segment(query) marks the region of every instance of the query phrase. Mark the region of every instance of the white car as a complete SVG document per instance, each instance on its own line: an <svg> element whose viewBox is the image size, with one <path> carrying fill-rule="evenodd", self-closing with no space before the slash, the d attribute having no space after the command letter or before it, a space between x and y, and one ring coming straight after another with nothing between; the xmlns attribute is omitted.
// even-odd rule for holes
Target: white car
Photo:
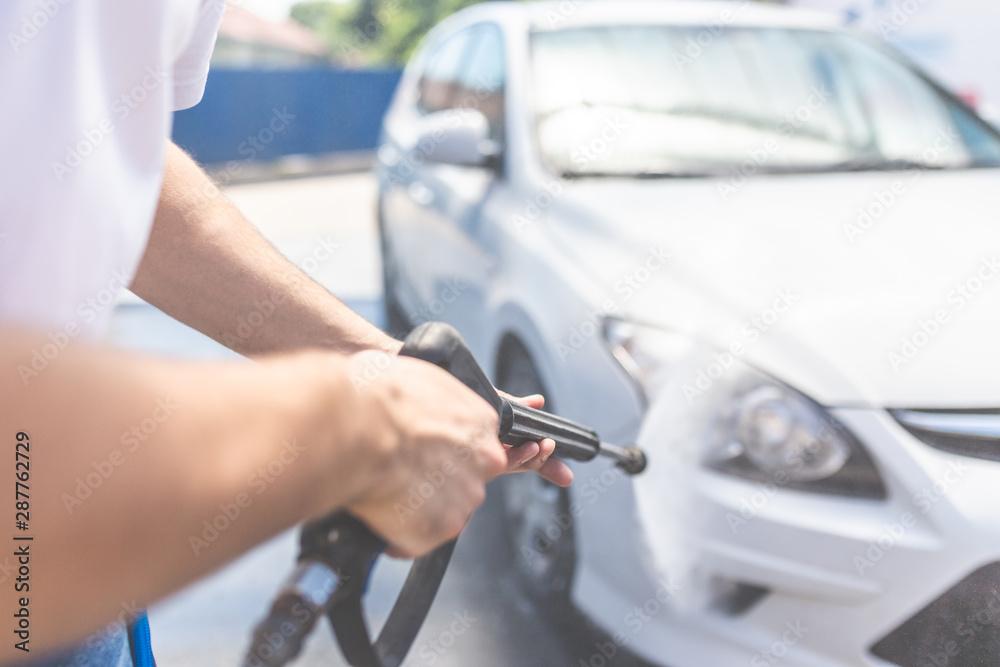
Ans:
<svg viewBox="0 0 1000 667"><path fill-rule="evenodd" d="M379 154L379 213L390 325L397 333L424 320L444 320L457 327L498 386L519 395L542 390L554 411L594 427L608 443L640 443L651 461L645 474L629 479L604 462L575 465L576 483L564 491L525 474L508 479L502 489L512 559L528 589L551 603L571 602L603 631L591 645L580 647L579 665L600 667L627 653L671 667L882 665L970 667L1000 662L1000 136L970 110L894 52L839 29L837 17L747 2L564 2L486 3L457 13L432 31L407 67L385 121Z"/></svg>

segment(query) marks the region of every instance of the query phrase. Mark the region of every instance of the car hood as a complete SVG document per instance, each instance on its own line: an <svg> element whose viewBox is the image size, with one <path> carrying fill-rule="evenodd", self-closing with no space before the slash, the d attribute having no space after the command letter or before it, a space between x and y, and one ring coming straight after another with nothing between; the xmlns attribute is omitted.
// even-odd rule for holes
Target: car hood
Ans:
<svg viewBox="0 0 1000 667"><path fill-rule="evenodd" d="M594 179L570 182L544 216L553 241L593 280L603 298L614 300L614 314L680 332L724 350L739 342L741 359L804 391L823 404L927 408L1000 406L1000 210L1000 170L969 170L941 172L823 174L755 177L740 187L731 181ZM651 258L670 255L664 264Z"/></svg>

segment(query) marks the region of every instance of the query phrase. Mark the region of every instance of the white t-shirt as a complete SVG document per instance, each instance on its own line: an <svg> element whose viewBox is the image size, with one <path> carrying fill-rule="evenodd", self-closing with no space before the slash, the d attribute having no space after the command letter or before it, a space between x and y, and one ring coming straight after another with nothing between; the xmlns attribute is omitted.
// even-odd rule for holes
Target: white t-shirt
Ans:
<svg viewBox="0 0 1000 667"><path fill-rule="evenodd" d="M0 0L0 79L5 91L0 109L0 327L11 324L53 334L92 335L109 316L116 293L131 282L146 246L159 194L166 140L171 131L172 111L192 106L201 100L224 0Z"/></svg>

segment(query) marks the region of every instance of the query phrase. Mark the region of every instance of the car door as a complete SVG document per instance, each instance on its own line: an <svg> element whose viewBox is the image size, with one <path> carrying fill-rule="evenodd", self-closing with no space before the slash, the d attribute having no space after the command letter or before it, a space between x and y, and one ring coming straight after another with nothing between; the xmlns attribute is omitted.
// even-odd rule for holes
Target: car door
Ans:
<svg viewBox="0 0 1000 667"><path fill-rule="evenodd" d="M495 260L491 250L482 247L483 211L487 209L487 201L500 185L502 159L498 159L492 167L466 167L428 162L423 171L424 183L433 196L425 207L426 227L435 256L431 259L434 290L428 297L426 318L448 321L461 331L474 350L479 348L486 319L484 307ZM488 119L490 137L500 157L503 153L505 57L502 33L496 25L485 23L474 26L466 63L460 74L453 104L456 109L476 109Z"/></svg>
<svg viewBox="0 0 1000 667"><path fill-rule="evenodd" d="M397 250L401 273L412 278L409 302L402 303L413 325L429 320L442 320L453 324L469 338L478 339L483 317L484 294L493 262L479 247L480 211L499 178L499 170L492 167L473 167L439 163L427 159L434 151L433 141L417 141L410 148L411 176L396 199L405 198L405 203L396 205L396 217L406 216L405 234L394 234L404 243ZM489 122L490 137L502 152L504 121L504 90L505 68L502 33L496 25L484 23L472 26L443 41L429 56L426 68L417 85L416 124L432 113L474 109L484 114Z"/></svg>
<svg viewBox="0 0 1000 667"><path fill-rule="evenodd" d="M397 102L390 108L385 120L383 139L378 154L382 179L379 205L386 262L391 262L395 276L394 295L406 318L418 324L434 290L433 261L435 254L428 228L429 218L426 208L434 202L434 195L427 186L424 163L429 147L420 141L421 128L426 115L452 108L454 93L471 44L472 30L464 29L429 45L426 56L411 64L417 71L414 84L403 84L397 94Z"/></svg>

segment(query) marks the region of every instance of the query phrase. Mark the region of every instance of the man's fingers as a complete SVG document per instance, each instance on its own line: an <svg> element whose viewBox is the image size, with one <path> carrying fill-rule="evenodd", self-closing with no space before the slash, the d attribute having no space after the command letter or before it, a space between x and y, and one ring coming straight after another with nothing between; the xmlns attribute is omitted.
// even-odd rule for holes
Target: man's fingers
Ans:
<svg viewBox="0 0 1000 667"><path fill-rule="evenodd" d="M509 463L508 472L514 472L537 471L551 455L555 444L551 439L544 439L540 443L528 442L516 447L510 448L507 452Z"/></svg>
<svg viewBox="0 0 1000 667"><path fill-rule="evenodd" d="M551 456L555 447L555 441L545 438L540 443L532 442L525 443L517 447L510 448L507 452L509 463L509 472L539 471Z"/></svg>
<svg viewBox="0 0 1000 667"><path fill-rule="evenodd" d="M508 464L508 472L536 472L549 481L559 486L565 487L570 485L574 478L573 472L566 463L552 456L556 442L550 439L546 439L539 443L529 442L517 447L513 447L507 450Z"/></svg>
<svg viewBox="0 0 1000 667"><path fill-rule="evenodd" d="M543 478L561 487L568 487L572 482L574 478L573 472L565 462L559 459L553 457L548 459L538 471Z"/></svg>
<svg viewBox="0 0 1000 667"><path fill-rule="evenodd" d="M538 443L533 442L529 442L519 446L507 449L506 453L508 460L508 472L516 472L521 470L521 467L537 456L539 449Z"/></svg>

